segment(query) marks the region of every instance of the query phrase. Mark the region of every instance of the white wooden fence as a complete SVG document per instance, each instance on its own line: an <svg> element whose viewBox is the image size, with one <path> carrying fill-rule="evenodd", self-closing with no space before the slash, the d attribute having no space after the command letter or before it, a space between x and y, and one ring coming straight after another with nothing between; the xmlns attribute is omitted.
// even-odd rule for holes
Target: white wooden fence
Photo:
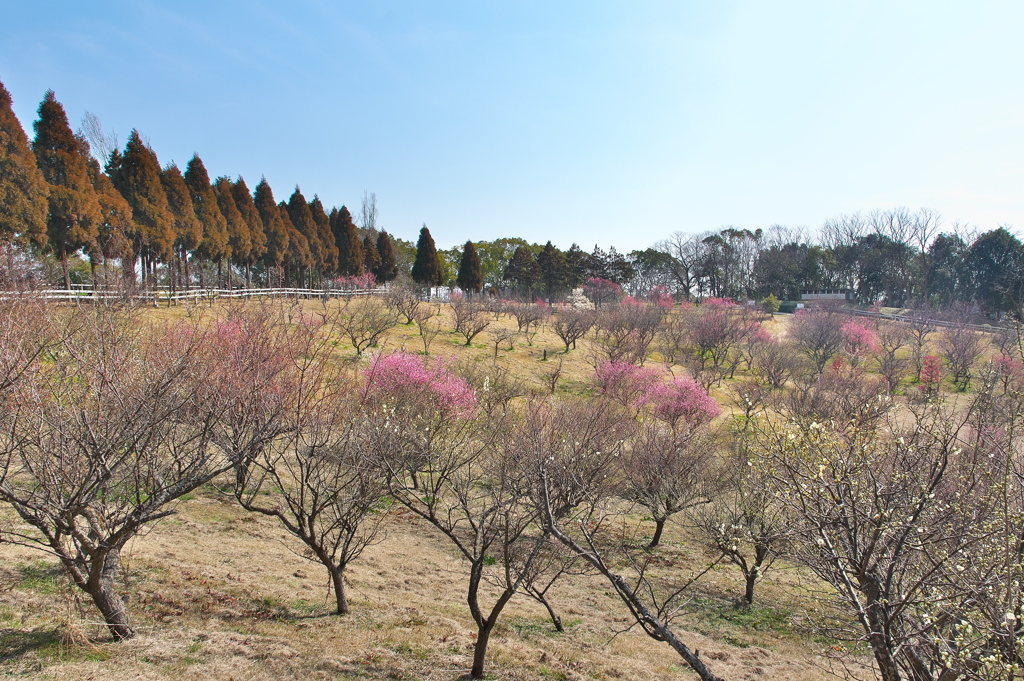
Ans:
<svg viewBox="0 0 1024 681"><path fill-rule="evenodd" d="M209 288L195 288L173 291L167 287L159 287L155 289L140 289L130 292L78 286L71 289L40 289L25 291L10 291L0 292L0 299L15 297L32 297L46 300L70 302L102 302L132 300L155 304L174 304L187 301L195 302L226 298L227 299L263 297L320 298L345 297L368 295L382 292L386 289L354 289L262 288L231 289Z"/></svg>

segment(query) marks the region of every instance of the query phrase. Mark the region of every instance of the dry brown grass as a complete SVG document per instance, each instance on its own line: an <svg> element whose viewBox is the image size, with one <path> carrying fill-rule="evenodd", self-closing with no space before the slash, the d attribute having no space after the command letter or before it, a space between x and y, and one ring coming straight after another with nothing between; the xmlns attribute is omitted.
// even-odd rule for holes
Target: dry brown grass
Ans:
<svg viewBox="0 0 1024 681"><path fill-rule="evenodd" d="M396 512L385 540L350 567L352 615L332 616L325 571L294 553L299 546L269 519L251 516L211 493L182 503L178 515L157 525L126 552L122 583L140 636L126 643L112 643L91 607L66 585L52 563L27 550L4 545L3 591L0 595L0 674L33 678L242 679L312 678L455 679L469 670L475 630L464 602L466 568L424 522ZM567 625L566 633L555 632L542 607L525 598L512 601L489 648L490 677L504 679L673 679L690 674L669 648L629 628L625 611L596 577L571 578L556 587L554 602ZM725 567L701 586L680 624L687 638L724 678L822 679L814 663L817 647L786 621L798 575L783 570L762 586L762 608L744 624L731 604L741 588L737 575ZM668 556L690 551L678 530L668 538Z"/></svg>

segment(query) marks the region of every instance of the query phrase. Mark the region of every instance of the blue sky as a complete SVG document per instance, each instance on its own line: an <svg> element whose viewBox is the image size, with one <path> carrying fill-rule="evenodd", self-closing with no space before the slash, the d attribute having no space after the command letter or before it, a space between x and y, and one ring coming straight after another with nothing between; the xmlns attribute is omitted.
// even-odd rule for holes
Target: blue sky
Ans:
<svg viewBox="0 0 1024 681"><path fill-rule="evenodd" d="M16 113L29 134L45 90L53 88L75 125L90 110L124 142L133 127L147 137L162 162L185 163L198 151L212 175L243 175L252 188L264 174L281 200L298 184L306 195L357 210L364 190L376 191L382 227L411 241L425 221L441 247L511 235L562 246L643 248L675 231L698 232L729 225L752 229L777 224L812 227L839 213L903 206L937 209L948 227L957 218L986 230L1002 225L1024 228L1024 2L878 1L532 2L372 2L222 0L48 2L4 0L0 25L0 79L13 94Z"/></svg>

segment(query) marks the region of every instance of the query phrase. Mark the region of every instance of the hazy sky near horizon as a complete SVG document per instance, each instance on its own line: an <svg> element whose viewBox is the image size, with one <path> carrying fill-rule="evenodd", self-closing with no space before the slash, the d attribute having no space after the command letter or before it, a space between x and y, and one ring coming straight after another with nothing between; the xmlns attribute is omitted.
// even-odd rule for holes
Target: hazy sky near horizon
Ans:
<svg viewBox="0 0 1024 681"><path fill-rule="evenodd" d="M184 164L198 151L211 175L244 176L251 188L265 175L281 201L299 184L305 195L357 211L364 190L376 192L382 227L411 241L425 221L440 247L513 235L538 243L642 249L676 231L699 232L730 225L751 230L777 224L815 228L836 214L899 206L937 209L947 227L956 219L987 230L1001 225L1024 228L1024 2L1006 1L876 0L602 2L598 0L389 2L221 0L46 2L4 1L0 26L0 78L14 98L15 111L29 135L45 90L53 88L75 127L89 110L123 141L137 127L164 162Z"/></svg>

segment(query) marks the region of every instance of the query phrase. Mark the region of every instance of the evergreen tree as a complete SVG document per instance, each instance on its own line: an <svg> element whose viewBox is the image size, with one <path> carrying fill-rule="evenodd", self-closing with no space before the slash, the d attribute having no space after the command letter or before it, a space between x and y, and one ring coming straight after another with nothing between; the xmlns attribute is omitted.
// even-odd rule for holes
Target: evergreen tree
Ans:
<svg viewBox="0 0 1024 681"><path fill-rule="evenodd" d="M374 275L379 283L384 283L392 281L397 278L398 272L397 261L393 243L387 232L382 230L378 236L376 244L376 249L380 262L378 269L374 271Z"/></svg>
<svg viewBox="0 0 1024 681"><path fill-rule="evenodd" d="M309 204L310 211L317 228L317 235L322 251L323 262L322 267L322 274L327 275L334 273L337 269L338 257L339 252L330 225L330 219L319 197L315 194L313 199Z"/></svg>
<svg viewBox="0 0 1024 681"><path fill-rule="evenodd" d="M268 270L268 286L272 284L269 270L282 268L288 259L290 230L290 225L286 224L276 203L271 189L264 176L254 191L254 203L264 228L266 248L263 258Z"/></svg>
<svg viewBox="0 0 1024 681"><path fill-rule="evenodd" d="M573 243L569 249L565 254L566 266L566 286L571 289L575 289L581 287L587 278L589 254L581 249L578 244Z"/></svg>
<svg viewBox="0 0 1024 681"><path fill-rule="evenodd" d="M1006 312L1017 313L1024 308L1024 245L1005 228L1000 227L982 235L970 246L964 259L964 267L973 284L974 294L978 302L987 312L996 316Z"/></svg>
<svg viewBox="0 0 1024 681"><path fill-rule="evenodd" d="M540 270L540 279L544 284L548 300L552 299L556 291L564 287L567 280L567 268L565 256L560 250L553 246L552 242L548 241L536 259Z"/></svg>
<svg viewBox="0 0 1024 681"><path fill-rule="evenodd" d="M373 273L375 277L381 265L381 261L379 253L376 248L370 234L366 234L363 239L361 246L361 250L363 255L363 268L365 272Z"/></svg>
<svg viewBox="0 0 1024 681"><path fill-rule="evenodd" d="M305 282L305 273L312 265L313 261L309 242L303 233L297 229L291 219L289 205L282 201L278 205L282 222L289 232L289 245L285 267L286 286L290 286L298 278L297 286L302 287Z"/></svg>
<svg viewBox="0 0 1024 681"><path fill-rule="evenodd" d="M231 191L238 209L249 230L250 246L248 254L244 261L246 276L246 286L251 288L251 266L265 255L267 248L267 242L266 235L260 215L256 208L253 197L248 188L243 178L239 177L237 181L232 184Z"/></svg>
<svg viewBox="0 0 1024 681"><path fill-rule="evenodd" d="M161 171L156 154L144 144L138 131L134 129L130 134L123 154L119 152L113 154L107 165L107 171L115 186L131 207L135 231L130 235L131 252L127 258L122 258L123 276L134 282L136 261L143 257L144 262L143 273L147 270L146 264L155 253L164 258L173 250L177 236L174 230L174 217L163 185Z"/></svg>
<svg viewBox="0 0 1024 681"><path fill-rule="evenodd" d="M504 278L517 286L523 294L528 296L533 286L540 277L540 269L531 249L526 246L518 246L512 255L504 271Z"/></svg>
<svg viewBox="0 0 1024 681"><path fill-rule="evenodd" d="M429 287L440 285L444 280L444 273L435 244L425 223L421 230L417 244L416 257L412 269L412 278L418 284Z"/></svg>
<svg viewBox="0 0 1024 681"><path fill-rule="evenodd" d="M49 185L40 171L26 135L12 109L12 97L0 82L0 242L32 242L40 246L46 245Z"/></svg>
<svg viewBox="0 0 1024 681"><path fill-rule="evenodd" d="M203 228L203 238L197 250L198 258L214 261L221 265L224 258L230 256L230 249L227 222L219 207L213 191L208 173L200 157L196 153L189 162L184 175L185 182L188 187L196 215ZM200 272L200 285L205 285L202 268Z"/></svg>
<svg viewBox="0 0 1024 681"><path fill-rule="evenodd" d="M131 207L126 200L117 190L108 176L102 172L97 160L91 157L87 161L89 176L99 202L101 218L97 230L96 248L90 255L95 280L95 256L100 256L105 272L108 259L122 259L130 257L131 253L130 235L134 230Z"/></svg>
<svg viewBox="0 0 1024 681"><path fill-rule="evenodd" d="M305 261L305 265L312 269L321 270L325 262L325 255L323 246L320 241L317 226L313 218L310 207L297 185L288 202L287 207L288 214L293 226L305 239L308 255L304 255L299 259Z"/></svg>
<svg viewBox="0 0 1024 681"><path fill-rule="evenodd" d="M362 243L359 238L358 230L348 209L344 205L339 209L334 207L330 215L330 224L338 252L338 260L337 273L342 276L358 276L364 272L364 259Z"/></svg>
<svg viewBox="0 0 1024 681"><path fill-rule="evenodd" d="M221 176L213 183L213 190L220 210L226 221L229 243L230 258L227 269L227 286L231 288L231 262L236 262L241 266L247 261L251 247L251 239L249 227L238 208L232 192L232 182L226 177Z"/></svg>
<svg viewBox="0 0 1024 681"><path fill-rule="evenodd" d="M64 108L55 98L51 89L46 94L38 110L39 119L34 125L36 135L32 147L42 176L49 184L47 235L49 244L59 256L63 271L65 286L71 288L67 255L83 248L88 249L94 248L98 234L98 226L101 219L99 201L89 179L86 161L87 147L84 139L77 138L71 130Z"/></svg>
<svg viewBox="0 0 1024 681"><path fill-rule="evenodd" d="M962 279L965 273L963 263L967 250L967 245L959 234L940 233L927 248L928 268L926 272L930 302L940 309L949 306L966 293L965 288L969 287L969 282Z"/></svg>
<svg viewBox="0 0 1024 681"><path fill-rule="evenodd" d="M173 248L177 265L176 279L182 279L182 265L184 265L184 289L188 289L190 282L189 256L199 247L202 239L202 226L195 213L188 187L179 168L172 161L161 173L160 178L172 220L172 229L175 235Z"/></svg>
<svg viewBox="0 0 1024 681"><path fill-rule="evenodd" d="M483 280L481 260L474 244L468 240L464 246L456 281L458 287L467 292L475 292L479 293L482 290Z"/></svg>

